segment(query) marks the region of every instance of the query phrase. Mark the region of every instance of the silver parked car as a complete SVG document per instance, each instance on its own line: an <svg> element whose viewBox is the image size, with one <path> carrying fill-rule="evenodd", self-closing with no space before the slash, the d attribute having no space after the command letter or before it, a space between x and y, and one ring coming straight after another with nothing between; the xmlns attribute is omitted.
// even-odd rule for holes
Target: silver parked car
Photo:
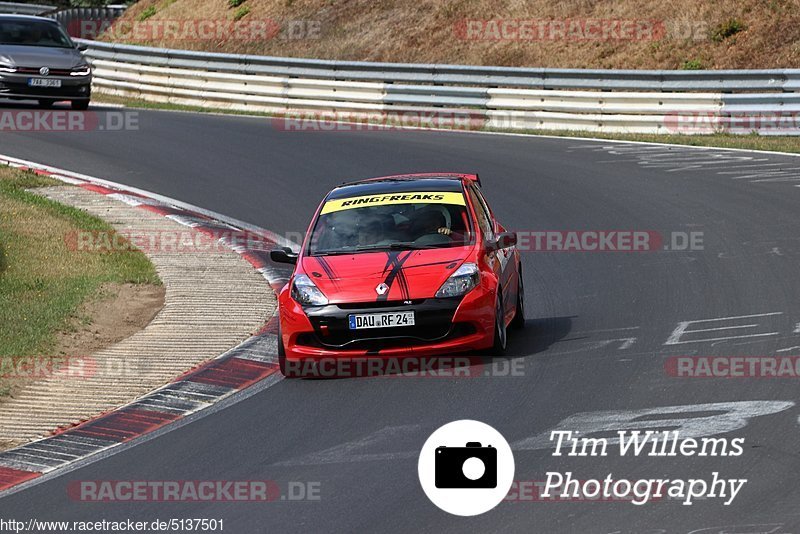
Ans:
<svg viewBox="0 0 800 534"><path fill-rule="evenodd" d="M70 101L73 109L85 110L89 106L91 87L91 68L80 52L86 48L77 46L66 33L57 21L47 18L17 15L0 15L0 98L35 100L43 107L49 107L58 101Z"/></svg>

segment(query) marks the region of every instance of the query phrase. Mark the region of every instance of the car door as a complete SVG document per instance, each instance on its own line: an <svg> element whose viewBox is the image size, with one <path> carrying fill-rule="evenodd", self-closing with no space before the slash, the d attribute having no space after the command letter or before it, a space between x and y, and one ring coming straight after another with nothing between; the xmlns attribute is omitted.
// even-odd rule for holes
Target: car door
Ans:
<svg viewBox="0 0 800 534"><path fill-rule="evenodd" d="M495 251L490 251L488 255L494 271L498 277L501 286L504 308L504 312L508 315L515 305L516 288L513 276L513 253L511 249L502 249ZM481 192L477 187L470 185L468 190L471 200L475 207L476 216L485 240L489 241L496 239L497 233L505 229L497 224Z"/></svg>

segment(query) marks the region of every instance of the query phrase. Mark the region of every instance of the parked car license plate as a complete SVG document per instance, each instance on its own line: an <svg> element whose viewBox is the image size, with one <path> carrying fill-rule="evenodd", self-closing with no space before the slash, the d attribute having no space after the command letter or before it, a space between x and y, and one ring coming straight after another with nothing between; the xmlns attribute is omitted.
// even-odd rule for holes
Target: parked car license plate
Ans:
<svg viewBox="0 0 800 534"><path fill-rule="evenodd" d="M28 78L28 86L35 87L44 87L61 88L61 80L57 79L43 78Z"/></svg>
<svg viewBox="0 0 800 534"><path fill-rule="evenodd" d="M353 314L349 315L349 329L354 330L360 329L379 328L406 326L413 326L415 323L414 311L404 311L402 312L390 312L359 314Z"/></svg>

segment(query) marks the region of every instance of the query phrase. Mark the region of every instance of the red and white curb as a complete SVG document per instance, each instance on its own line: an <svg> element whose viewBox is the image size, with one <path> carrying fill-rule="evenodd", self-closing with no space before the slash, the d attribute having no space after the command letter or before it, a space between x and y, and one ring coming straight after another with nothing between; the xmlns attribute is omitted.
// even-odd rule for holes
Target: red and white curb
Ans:
<svg viewBox="0 0 800 534"><path fill-rule="evenodd" d="M21 484L32 482L43 475L145 436L209 407L257 383L277 383L282 377L278 370L277 357L277 317L273 316L258 333L218 357L187 372L172 382L122 407L66 429L54 429L51 436L0 453L0 496ZM156 213L213 237L232 231L244 231L259 234L259 248L254 250L223 237L220 241L237 252L262 274L276 293L286 282L292 270L271 262L263 243L287 246L292 245L269 231L172 199L105 180L11 157L0 155L0 164L31 171L101 194L109 196L133 206Z"/></svg>

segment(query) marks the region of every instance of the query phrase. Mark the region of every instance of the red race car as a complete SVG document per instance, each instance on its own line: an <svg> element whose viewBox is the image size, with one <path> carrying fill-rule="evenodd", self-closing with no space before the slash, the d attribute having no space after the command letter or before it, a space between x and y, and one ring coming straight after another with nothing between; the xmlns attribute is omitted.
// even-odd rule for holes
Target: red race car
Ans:
<svg viewBox="0 0 800 534"><path fill-rule="evenodd" d="M298 254L287 247L271 251L272 261L296 265L292 276L279 295L279 357L281 370L285 376L304 376L303 370L327 360L407 358L438 355L468 351L487 351L500 355L506 350L507 328L524 326L524 298L521 259L516 246L516 233L507 232L497 221L482 194L478 175L435 173L390 176L344 184L328 193L318 208Z"/></svg>

